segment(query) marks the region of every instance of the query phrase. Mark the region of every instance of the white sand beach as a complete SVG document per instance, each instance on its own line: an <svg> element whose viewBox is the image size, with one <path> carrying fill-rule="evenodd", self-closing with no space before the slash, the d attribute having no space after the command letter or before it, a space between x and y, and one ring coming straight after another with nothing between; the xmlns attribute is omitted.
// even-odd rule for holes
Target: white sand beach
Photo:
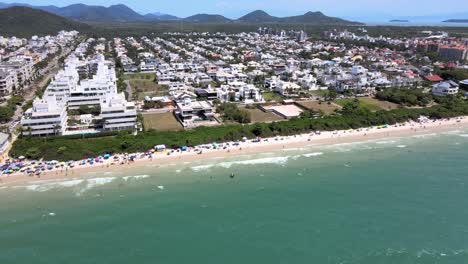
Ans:
<svg viewBox="0 0 468 264"><path fill-rule="evenodd" d="M75 179L91 173L95 174L116 171L132 170L140 166L145 166L149 164L156 164L165 165L208 160L232 157L238 155L259 153L311 146L331 145L338 144L373 140L396 137L403 137L417 135L439 133L462 129L468 129L468 118L462 117L448 120L443 120L420 122L409 122L386 127L382 126L378 127L363 128L355 130L332 131L304 134L292 136L280 136L272 138L235 142L219 143L217 149L211 144L189 148L185 151L177 150L166 150L162 152L156 152L150 155L144 153L116 154L107 159L103 159L99 162L81 164L83 161L76 161L70 166L57 167L44 171L39 175L33 175L22 172L17 172L0 176L0 186L27 183L31 181L44 180ZM129 157L134 156L133 162Z"/></svg>

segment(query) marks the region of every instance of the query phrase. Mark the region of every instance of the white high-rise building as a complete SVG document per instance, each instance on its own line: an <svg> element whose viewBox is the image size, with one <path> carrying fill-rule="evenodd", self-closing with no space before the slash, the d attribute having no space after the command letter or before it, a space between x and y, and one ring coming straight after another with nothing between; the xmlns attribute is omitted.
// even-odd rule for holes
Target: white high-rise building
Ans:
<svg viewBox="0 0 468 264"><path fill-rule="evenodd" d="M42 99L37 98L33 102L33 107L27 110L24 114L21 120L21 124L23 127L23 133L26 135L57 135L61 134L65 131L67 119L67 113L66 108L64 104L57 101L55 96L51 95L50 96L46 96Z"/></svg>
<svg viewBox="0 0 468 264"><path fill-rule="evenodd" d="M125 99L125 95L122 93L116 93L114 94L108 94L106 98L101 101L101 117L103 121L103 129L106 131L135 129L136 124L137 116L136 108L134 102L129 102Z"/></svg>
<svg viewBox="0 0 468 264"><path fill-rule="evenodd" d="M103 61L99 61L97 71L95 75L90 79L86 79L81 81L75 88L71 90L70 95L68 99L68 107L72 109L76 109L83 105L91 106L100 104L102 99L106 98L108 95L117 94L117 86L116 82L117 80L114 68L109 68Z"/></svg>
<svg viewBox="0 0 468 264"><path fill-rule="evenodd" d="M79 80L79 76L74 64L71 63L66 65L64 69L61 70L56 74L51 82L46 89L45 94L47 96L55 96L58 102L62 103L66 103L70 94L71 90L74 90L78 84Z"/></svg>
<svg viewBox="0 0 468 264"><path fill-rule="evenodd" d="M105 58L101 54L96 60L92 61L93 65L97 65L96 74L90 79L80 79L76 66L81 63L75 58L70 58L66 60L66 65L63 70L59 71L47 88L44 94L44 99L36 99L31 109L27 110L21 121L25 135L36 135L59 134L69 134L86 132L86 133L117 130L135 129L137 116L135 104L126 100L123 93L117 93L117 80L115 70ZM82 106L101 107L101 115L88 117L86 125L82 123L78 125L74 124L70 126L70 130L67 130L67 109L79 109Z"/></svg>

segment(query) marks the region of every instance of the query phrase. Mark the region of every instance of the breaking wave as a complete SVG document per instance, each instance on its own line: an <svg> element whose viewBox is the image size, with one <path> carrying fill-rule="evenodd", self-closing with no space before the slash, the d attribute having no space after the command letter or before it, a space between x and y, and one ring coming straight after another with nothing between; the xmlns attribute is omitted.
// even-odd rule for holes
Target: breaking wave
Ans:
<svg viewBox="0 0 468 264"><path fill-rule="evenodd" d="M126 176L125 176L121 178L125 181L132 180L134 179L135 180L142 179L150 177L151 176L144 174L146 175L142 175Z"/></svg>
<svg viewBox="0 0 468 264"><path fill-rule="evenodd" d="M79 195L83 194L85 192L98 186L101 186L112 182L117 178L115 177L102 177L100 178L95 178L87 179L86 182L86 186L79 190L76 194Z"/></svg>
<svg viewBox="0 0 468 264"><path fill-rule="evenodd" d="M274 164L283 166L287 163L289 159L297 159L303 157L313 157L323 155L323 152L312 152L314 153L309 153L290 156L276 157L271 157L238 161L222 162L214 164L201 165L190 167L194 171L200 171L210 169L216 167L226 168L230 168L234 165L251 165L270 164Z"/></svg>

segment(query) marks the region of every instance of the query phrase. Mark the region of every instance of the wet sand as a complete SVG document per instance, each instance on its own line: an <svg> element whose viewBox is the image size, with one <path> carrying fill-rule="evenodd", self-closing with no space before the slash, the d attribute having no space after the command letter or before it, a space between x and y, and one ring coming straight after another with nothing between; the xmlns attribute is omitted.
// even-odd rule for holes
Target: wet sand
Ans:
<svg viewBox="0 0 468 264"><path fill-rule="evenodd" d="M100 163L81 165L77 165L73 168L61 168L45 171L39 176L32 176L22 173L18 173L0 176L0 186L22 184L39 180L43 181L54 180L83 178L90 175L111 172L129 172L148 165L155 165L156 171L158 165L175 165L183 163L216 159L233 157L241 155L276 151L311 146L332 145L336 144L358 142L390 138L439 133L468 128L468 118L458 118L449 120L442 120L434 122L420 123L412 122L384 128L371 127L354 130L323 132L319 134L312 133L293 136L280 136L273 138L263 139L259 142L240 142L239 146L230 146L225 149L221 148L217 149L203 149L203 154L198 154L193 147L187 151L181 152L175 152L170 155L165 152L156 153L150 158L146 157L140 158L141 153L137 153L138 158L133 161L125 161L121 164L123 155L114 155L120 157L120 162L114 162L113 157Z"/></svg>

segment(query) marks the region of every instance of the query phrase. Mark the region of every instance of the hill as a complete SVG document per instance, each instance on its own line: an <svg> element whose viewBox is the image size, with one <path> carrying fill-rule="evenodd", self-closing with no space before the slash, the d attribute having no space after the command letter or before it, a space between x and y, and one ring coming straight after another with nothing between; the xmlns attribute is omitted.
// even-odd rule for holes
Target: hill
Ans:
<svg viewBox="0 0 468 264"><path fill-rule="evenodd" d="M101 6L93 6L82 4L75 4L63 7L51 6L33 6L26 4L19 4L15 3L11 4L0 3L0 8L4 8L13 5L22 6L26 6L42 10L67 18L79 21L94 22L138 22L171 21L180 20L178 17L166 14L158 13L150 13L145 15L141 15L125 5L121 4L107 7ZM334 17L327 16L320 12L308 12L302 15L286 17L278 17L272 16L262 10L257 10L243 16L236 20L236 22L253 24L258 23L272 23L295 24L330 25L359 25L360 23L346 20ZM219 14L197 14L183 19L182 20L187 22L206 23L225 23L233 21Z"/></svg>
<svg viewBox="0 0 468 264"><path fill-rule="evenodd" d="M0 3L0 8L5 8L15 6L23 6L41 10L67 18L79 21L104 22L116 22L139 21L144 21L145 17L123 4L108 6L110 7L98 6L94 6L82 4L74 4L63 7L59 7L51 5L47 6L33 6L28 4L16 3Z"/></svg>
<svg viewBox="0 0 468 264"><path fill-rule="evenodd" d="M223 23L230 22L231 20L221 15L205 14L197 14L183 19L184 21L189 22L208 23Z"/></svg>
<svg viewBox="0 0 468 264"><path fill-rule="evenodd" d="M73 21L67 19L44 11L26 7L15 6L3 9L0 9L0 31L2 35L12 35L24 37L34 35L56 34L59 30L70 30L85 31L92 28L88 25Z"/></svg>
<svg viewBox="0 0 468 264"><path fill-rule="evenodd" d="M293 24L298 23L308 24L321 25L358 25L362 23L350 21L339 18L326 16L321 12L317 11L319 12L308 12L303 15L286 17L281 19L281 22L285 23L289 23Z"/></svg>
<svg viewBox="0 0 468 264"><path fill-rule="evenodd" d="M128 7L124 5L113 5L108 7L98 6L90 6L82 4L75 4L60 8L52 7L36 7L39 9L50 12L63 17L80 21L108 22L117 22L136 21L140 21L145 20L143 16L137 13Z"/></svg>
<svg viewBox="0 0 468 264"><path fill-rule="evenodd" d="M278 17L272 16L262 10L256 10L236 20L237 22L252 23L272 23L295 24L303 24L326 25L357 25L362 23L359 23L346 20L334 17L327 16L320 12L308 12L303 15L284 17Z"/></svg>
<svg viewBox="0 0 468 264"><path fill-rule="evenodd" d="M180 20L180 18L179 17L168 14L166 14L157 12L155 13L151 13L147 14L144 16L145 20L152 21L171 21Z"/></svg>
<svg viewBox="0 0 468 264"><path fill-rule="evenodd" d="M262 10L257 10L243 16L236 20L240 22L253 23L270 23L279 22L280 18L269 15L269 14Z"/></svg>
<svg viewBox="0 0 468 264"><path fill-rule="evenodd" d="M468 23L468 19L449 19L442 22L446 23Z"/></svg>

